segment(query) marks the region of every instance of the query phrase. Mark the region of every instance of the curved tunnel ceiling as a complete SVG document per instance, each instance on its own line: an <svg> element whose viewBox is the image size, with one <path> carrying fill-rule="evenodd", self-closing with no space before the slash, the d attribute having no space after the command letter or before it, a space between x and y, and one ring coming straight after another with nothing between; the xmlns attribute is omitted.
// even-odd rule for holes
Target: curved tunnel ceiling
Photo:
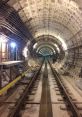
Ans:
<svg viewBox="0 0 82 117"><path fill-rule="evenodd" d="M47 44L51 45L52 46L56 46L57 45L59 49L60 47L60 50L63 50L63 47L61 46L63 46L61 42L62 41L57 40L57 38L51 35L41 35L43 36L38 36L40 37L36 38L37 42L37 46L40 46L42 43L42 45L46 43Z"/></svg>
<svg viewBox="0 0 82 117"><path fill-rule="evenodd" d="M11 2L9 3L10 5L13 4L13 6L18 12L20 16L23 21L27 26L31 32L34 38L35 38L41 35L46 35L46 34L55 36L57 38L60 40L62 39L68 42L67 45L69 46L71 44L76 44L71 41L73 36L74 35L79 31L81 30L82 26L81 21L82 23L82 17L80 17L82 13L79 9L79 7L74 1L66 0L18 0L15 2Z"/></svg>
<svg viewBox="0 0 82 117"><path fill-rule="evenodd" d="M52 39L52 41L55 45L55 40L57 45L58 46L63 47L64 51L66 51L67 49L70 59L71 62L77 60L77 54L79 59L80 55L80 49L82 42L81 40L82 36L82 0L12 0L1 0L4 1L10 6L13 7L20 17L20 18L23 22L26 27L28 27L28 29L34 40L35 38L36 42L41 41L47 40L49 43ZM25 38L28 43L28 35L27 33L27 38ZM51 36L55 38L51 39ZM21 30L23 30L22 27ZM48 38L45 37L47 36ZM76 50L77 49L79 50Z"/></svg>

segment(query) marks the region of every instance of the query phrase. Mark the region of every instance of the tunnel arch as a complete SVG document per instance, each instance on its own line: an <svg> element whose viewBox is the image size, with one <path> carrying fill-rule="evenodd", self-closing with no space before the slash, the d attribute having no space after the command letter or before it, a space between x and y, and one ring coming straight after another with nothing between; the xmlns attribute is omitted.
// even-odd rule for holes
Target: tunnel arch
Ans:
<svg viewBox="0 0 82 117"><path fill-rule="evenodd" d="M68 52L68 56L67 63L73 65L74 63L77 67L79 65L80 67L79 60L81 61L81 57L80 52L81 54L82 34L82 23L81 25L82 20L81 13L82 15L81 5L79 4L80 2L80 0L76 1L72 0L51 0L45 1L47 0L35 0L37 1L31 0L32 1L26 0L23 3L23 0L11 2L11 1L12 0L8 1L6 5L11 7L6 11L8 12L7 17L8 19L8 15L11 15L12 16L12 9L15 10L15 14L17 12L18 15L28 29L30 33L29 34L28 32L28 36L31 32L32 36L23 37L25 36L21 33L23 32L23 34L27 35L22 28L20 34L18 29L15 30L16 27L13 27L12 31L21 37L21 35L22 35L22 39L24 39L25 43L27 43L29 38L32 44L29 48L32 54L31 55L35 54L33 50L33 45L39 41L41 42L41 39L44 43L44 40L47 40L50 44L52 39L52 43L56 44L59 46L60 50L63 50L64 45L60 42L61 38L64 41L67 47L68 48L64 49L64 53ZM48 35L49 38L45 39L46 35ZM50 39L51 35L54 38ZM43 40L41 37L43 34ZM7 19L6 19L6 21L10 21ZM13 25L13 21L12 19L12 23ZM10 24L8 24L9 27ZM35 41L35 42L33 41L34 39ZM7 22L9 23L11 22ZM18 28L18 25L17 26ZM59 39L59 42L58 40Z"/></svg>

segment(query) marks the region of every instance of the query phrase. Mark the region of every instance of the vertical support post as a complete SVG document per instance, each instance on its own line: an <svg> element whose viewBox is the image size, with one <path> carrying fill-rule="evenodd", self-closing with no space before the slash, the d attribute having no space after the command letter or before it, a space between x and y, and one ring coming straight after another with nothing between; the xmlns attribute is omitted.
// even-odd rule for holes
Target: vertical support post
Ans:
<svg viewBox="0 0 82 117"><path fill-rule="evenodd" d="M9 67L10 71L10 78L9 82L13 81L12 80L12 67Z"/></svg>
<svg viewBox="0 0 82 117"><path fill-rule="evenodd" d="M0 69L0 90L2 87L2 70L3 68L1 64Z"/></svg>
<svg viewBox="0 0 82 117"><path fill-rule="evenodd" d="M2 61L2 42L1 44L1 63Z"/></svg>
<svg viewBox="0 0 82 117"><path fill-rule="evenodd" d="M16 61L17 59L17 46L16 48Z"/></svg>

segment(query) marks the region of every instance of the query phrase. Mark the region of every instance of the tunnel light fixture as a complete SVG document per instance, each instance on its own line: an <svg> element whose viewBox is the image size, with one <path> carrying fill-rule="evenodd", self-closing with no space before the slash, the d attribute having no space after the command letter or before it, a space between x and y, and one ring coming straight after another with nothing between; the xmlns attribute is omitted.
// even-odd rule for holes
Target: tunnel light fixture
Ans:
<svg viewBox="0 0 82 117"><path fill-rule="evenodd" d="M28 56L28 50L27 45L23 50L23 55L26 59Z"/></svg>
<svg viewBox="0 0 82 117"><path fill-rule="evenodd" d="M37 47L37 43L36 42L33 46L33 50L34 49Z"/></svg>
<svg viewBox="0 0 82 117"><path fill-rule="evenodd" d="M57 44L54 44L54 45L60 54L60 50Z"/></svg>
<svg viewBox="0 0 82 117"><path fill-rule="evenodd" d="M56 51L54 49L54 54L56 54Z"/></svg>
<svg viewBox="0 0 82 117"><path fill-rule="evenodd" d="M15 49L17 45L16 44L15 42L11 42L10 44L11 48Z"/></svg>
<svg viewBox="0 0 82 117"><path fill-rule="evenodd" d="M64 39L59 36L56 37L62 42L62 46L64 50L67 50L67 46L64 40Z"/></svg>

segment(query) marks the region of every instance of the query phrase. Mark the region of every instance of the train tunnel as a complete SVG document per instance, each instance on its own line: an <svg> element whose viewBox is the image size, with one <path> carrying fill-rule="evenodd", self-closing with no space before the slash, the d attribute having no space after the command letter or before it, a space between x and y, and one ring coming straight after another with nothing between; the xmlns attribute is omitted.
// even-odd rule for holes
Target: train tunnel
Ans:
<svg viewBox="0 0 82 117"><path fill-rule="evenodd" d="M71 113L73 117L82 117L82 79L82 22L82 0L0 0L0 103L1 107L0 109L1 117L39 117L60 117L60 112L62 117L71 117ZM18 108L14 109L10 109L14 102L8 100L12 99L11 98L15 99L15 94L12 93L15 92L17 88L21 89L21 87L25 87L28 83L27 78L34 77L32 78L36 81L35 84L39 81L35 78L38 74L46 80L42 80L42 85L39 83L37 90L38 90L39 94L36 93L36 99L35 103L31 102L32 101L27 101L27 105L31 105L34 110L31 111L29 106L25 107L25 103L26 96L22 104L23 109L21 109L19 104ZM65 105L62 105L66 107L61 107L63 102L57 96L57 103L53 98L55 94L53 90L53 82L56 82L58 86L56 87L58 91L61 90L59 94L63 95L67 100L68 105L73 111L71 112L68 111L67 113L61 111L65 111L69 110L66 103ZM73 98L71 102L70 96L66 97L69 91L65 94L66 86L75 95L76 100ZM4 108L3 110L5 104L9 105L5 112ZM20 110L24 110L26 111L25 114L21 114ZM38 103L38 95L41 95L40 99ZM54 77L57 77L58 79L54 81L53 80ZM30 85L28 85L28 90L31 90ZM61 86L62 82L64 82L65 86ZM22 76L24 79L24 81L21 81ZM21 95L22 99L19 99L19 103L23 98ZM48 102L46 102L48 96L49 97ZM33 105L37 105L37 107L33 107ZM42 88L42 95L40 93ZM45 101L47 104L44 105ZM43 100L42 96L45 98ZM14 105L16 106L17 102ZM30 81L33 82L34 84L34 81ZM69 104L72 103L72 107L71 104ZM57 104L57 109L56 107ZM39 109L36 108L41 108ZM13 111L10 110L15 110Z"/></svg>

